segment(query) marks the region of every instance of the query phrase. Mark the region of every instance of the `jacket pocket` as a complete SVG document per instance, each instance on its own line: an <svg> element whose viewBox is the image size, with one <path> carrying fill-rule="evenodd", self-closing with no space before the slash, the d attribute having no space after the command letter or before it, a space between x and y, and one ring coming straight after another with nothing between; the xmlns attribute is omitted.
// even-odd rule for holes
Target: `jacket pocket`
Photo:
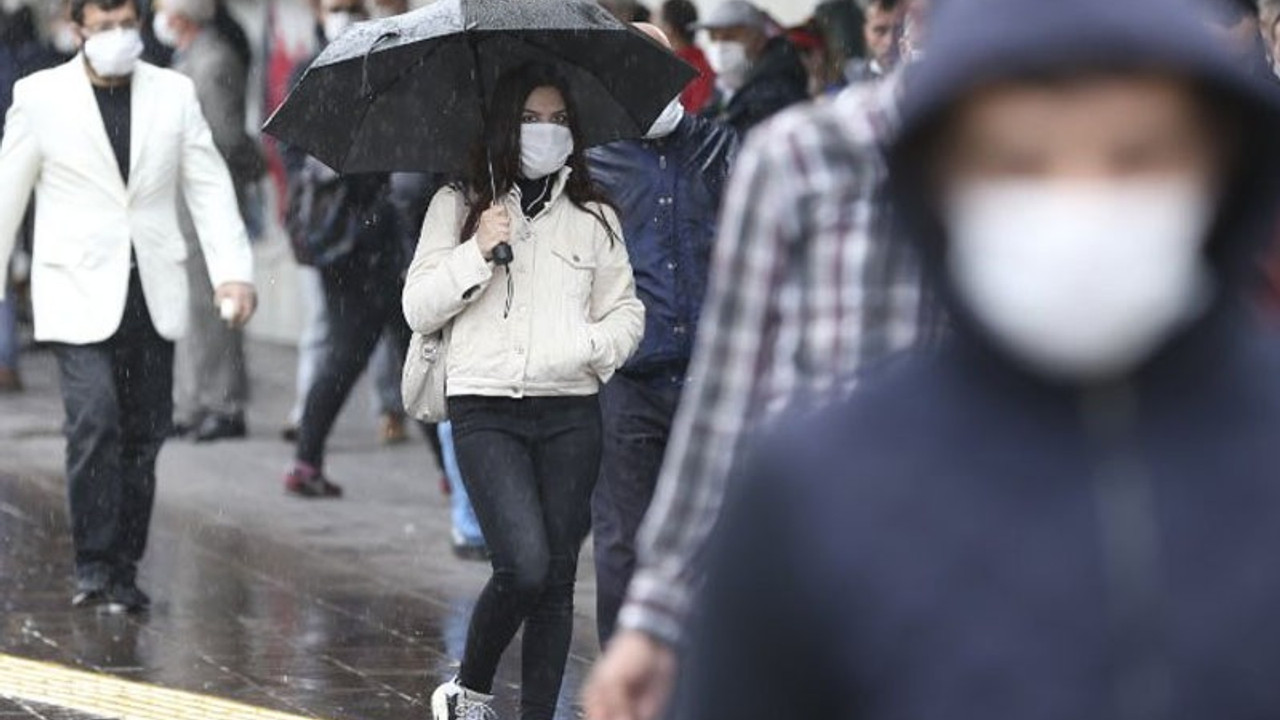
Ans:
<svg viewBox="0 0 1280 720"><path fill-rule="evenodd" d="M559 260L557 270L561 282L559 286L567 289L574 297L580 298L588 296L591 291L597 264L594 258L579 250L555 247L551 252Z"/></svg>
<svg viewBox="0 0 1280 720"><path fill-rule="evenodd" d="M56 267L72 267L81 264L85 254L83 245L54 241L47 241L36 244L32 260L33 264Z"/></svg>
<svg viewBox="0 0 1280 720"><path fill-rule="evenodd" d="M156 256L168 261L176 263L181 263L186 261L189 255L189 250L187 244L179 238L177 241L167 241L159 243L155 246L154 252Z"/></svg>

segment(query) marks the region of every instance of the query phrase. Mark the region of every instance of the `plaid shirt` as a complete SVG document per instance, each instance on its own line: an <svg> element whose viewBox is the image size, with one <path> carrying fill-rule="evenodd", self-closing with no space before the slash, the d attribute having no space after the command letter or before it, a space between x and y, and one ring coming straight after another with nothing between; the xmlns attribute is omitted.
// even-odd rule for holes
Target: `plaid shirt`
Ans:
<svg viewBox="0 0 1280 720"><path fill-rule="evenodd" d="M698 584L696 561L718 518L740 438L794 404L828 402L850 389L858 371L916 342L924 305L914 248L891 240L880 193L886 173L882 145L892 127L898 84L897 79L849 90L832 102L784 112L750 136L728 187L707 300L686 392L676 419L654 500L639 537L639 566L619 623L677 645Z"/></svg>

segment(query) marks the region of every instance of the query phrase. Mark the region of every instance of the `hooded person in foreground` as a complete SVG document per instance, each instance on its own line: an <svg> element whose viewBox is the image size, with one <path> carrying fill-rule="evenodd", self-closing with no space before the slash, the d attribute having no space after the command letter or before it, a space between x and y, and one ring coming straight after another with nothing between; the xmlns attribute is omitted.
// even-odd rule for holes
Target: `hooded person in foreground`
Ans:
<svg viewBox="0 0 1280 720"><path fill-rule="evenodd" d="M1172 0L1076 0L950 0L936 13L929 52L905 79L901 131L889 153L890 193L905 239L921 246L957 329L938 351L917 354L867 382L850 402L796 427L760 451L724 521L705 596L681 718L1020 718L1265 718L1280 711L1280 574L1273 571L1280 517L1280 353L1252 316L1247 302L1257 254L1270 237L1280 191L1280 147L1272 130L1280 120L1268 90L1224 55L1190 8Z"/></svg>

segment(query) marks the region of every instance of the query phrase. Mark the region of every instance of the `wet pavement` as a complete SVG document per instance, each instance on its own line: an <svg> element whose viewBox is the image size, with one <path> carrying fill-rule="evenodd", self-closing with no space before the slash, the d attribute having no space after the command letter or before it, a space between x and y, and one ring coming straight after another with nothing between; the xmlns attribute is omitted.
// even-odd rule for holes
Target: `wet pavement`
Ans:
<svg viewBox="0 0 1280 720"><path fill-rule="evenodd" d="M98 716L92 715L42 704L4 698L0 696L0 720L16 720L20 719L35 720L103 720Z"/></svg>
<svg viewBox="0 0 1280 720"><path fill-rule="evenodd" d="M427 718L431 689L454 674L473 600L487 575L486 566L458 561L449 554L447 514L423 447L379 448L373 440L369 415L350 411L335 440L335 465L367 484L339 503L309 503L282 496L277 478L289 452L272 436L271 416L283 416L291 353L258 346L254 359L268 358L277 372L260 379L256 439L208 447L172 442L162 458L157 513L140 583L155 600L150 614L132 618L71 609L69 602L72 572L64 493L56 470L62 458L50 361L37 355L25 365L30 391L20 399L0 398L0 654L106 673L126 680L199 693L305 717L360 720ZM579 596L574 645L559 718L577 717L576 694L596 647L588 556ZM11 717L74 719L95 717L22 701L7 692L0 672L0 720ZM507 652L496 686L499 717L514 718L519 659L518 642Z"/></svg>

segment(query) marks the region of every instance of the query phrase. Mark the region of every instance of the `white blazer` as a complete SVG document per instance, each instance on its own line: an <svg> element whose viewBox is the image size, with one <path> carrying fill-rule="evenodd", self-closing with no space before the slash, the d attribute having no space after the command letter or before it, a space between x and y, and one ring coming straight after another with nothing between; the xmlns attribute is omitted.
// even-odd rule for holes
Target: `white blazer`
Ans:
<svg viewBox="0 0 1280 720"><path fill-rule="evenodd" d="M189 291L185 263L188 250L178 225L178 201L183 196L191 213L214 287L229 281L252 282L252 255L228 170L215 147L191 82L181 74L140 63L132 79L131 160L128 186L123 181L81 56L64 65L26 77L15 85L0 152L0 268L6 267L32 189L37 200L31 283L36 338L41 341L86 344L107 340L118 328L124 312L130 273L130 245L134 247L142 286L156 331L170 341L182 337L188 323ZM0 272L0 294L5 280Z"/></svg>

